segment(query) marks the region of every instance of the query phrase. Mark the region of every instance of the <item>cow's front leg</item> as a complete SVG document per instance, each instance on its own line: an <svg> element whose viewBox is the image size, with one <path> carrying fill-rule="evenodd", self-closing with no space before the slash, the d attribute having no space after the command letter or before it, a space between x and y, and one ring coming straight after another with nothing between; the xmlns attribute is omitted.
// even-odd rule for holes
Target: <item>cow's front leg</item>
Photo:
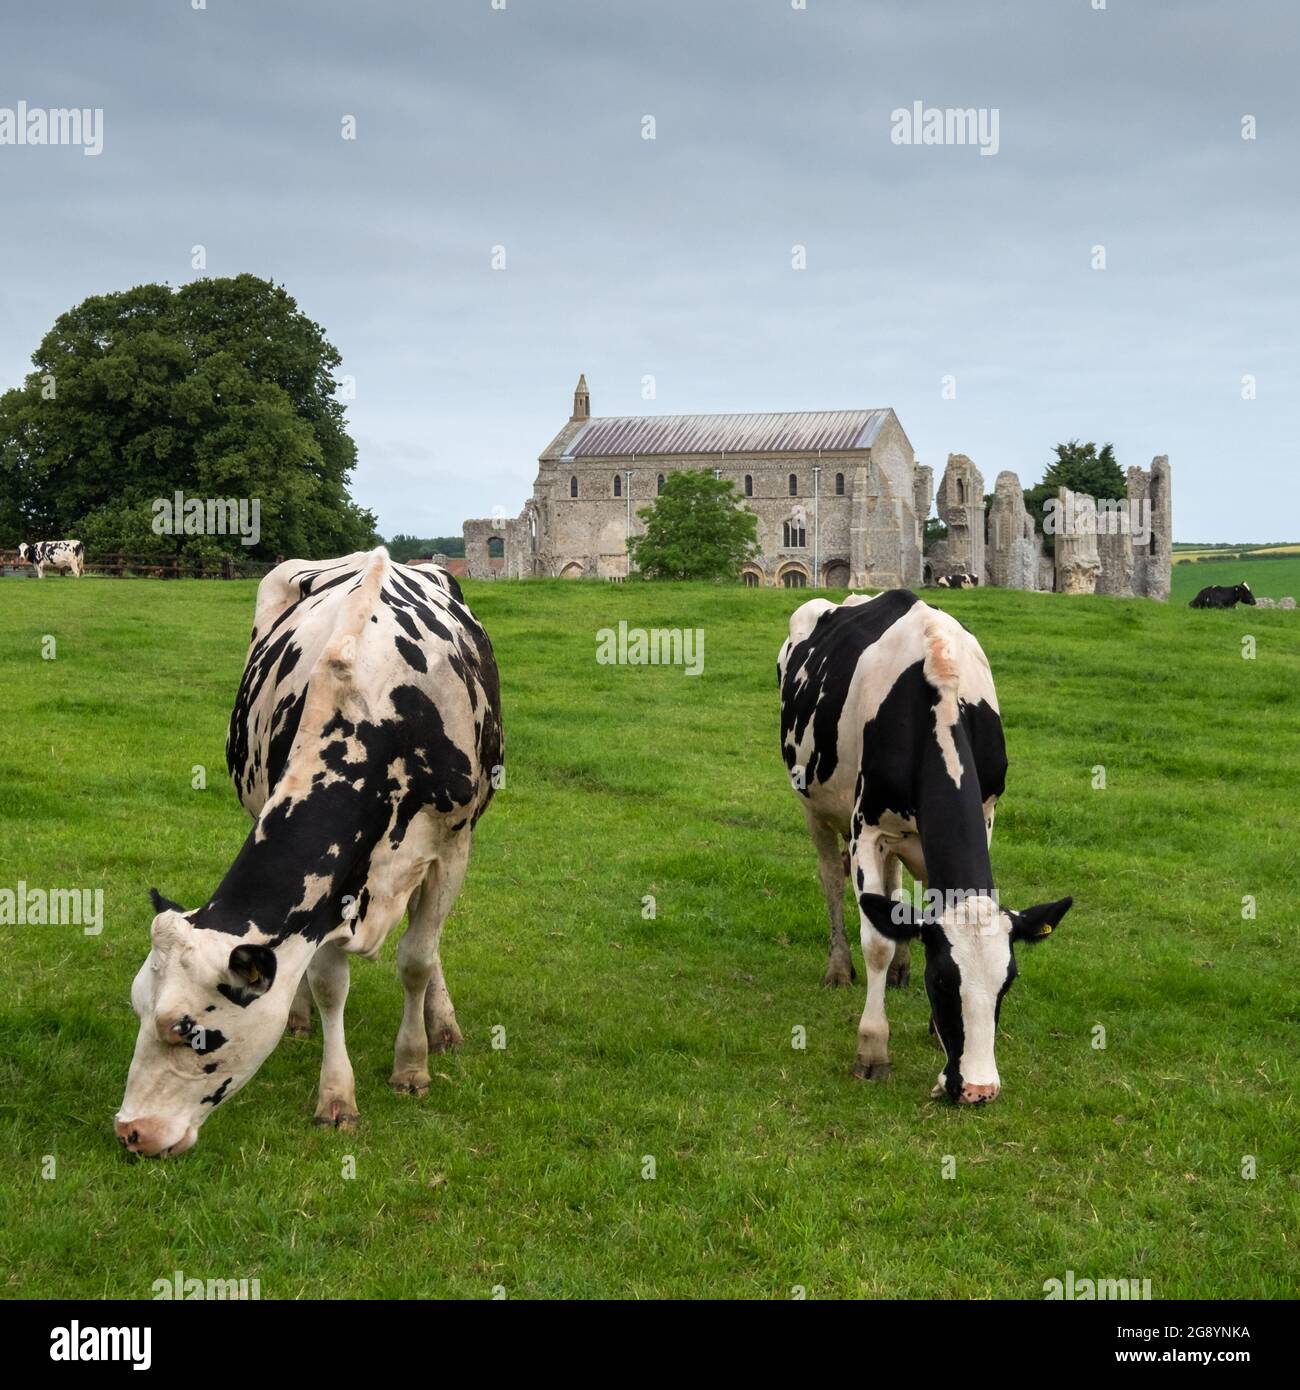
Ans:
<svg viewBox="0 0 1300 1390"><path fill-rule="evenodd" d="M311 1032L312 989L308 977L308 972L304 971L293 1000L285 1030L291 1035L297 1037L308 1037Z"/></svg>
<svg viewBox="0 0 1300 1390"><path fill-rule="evenodd" d="M904 940L895 943L894 955L888 968L886 980L888 988L906 988L910 981L910 944ZM890 898L898 899L902 894L902 864L893 853L886 856L884 872L885 891Z"/></svg>
<svg viewBox="0 0 1300 1390"><path fill-rule="evenodd" d="M463 882L469 858L469 832L463 830L458 841L431 866L423 885L414 894L408 906L409 926L398 947L398 966L405 993L403 1015L395 1046L394 1069L389 1084L398 1091L422 1096L429 1088L428 1052L443 1052L463 1042L442 968L439 950L441 930Z"/></svg>
<svg viewBox="0 0 1300 1390"><path fill-rule="evenodd" d="M344 1038L344 1010L350 982L348 958L339 945L330 941L318 949L308 968L311 990L321 1017L323 1040L323 1054L315 1121L317 1125L347 1130L355 1129L359 1122L355 1093L355 1081Z"/></svg>
<svg viewBox="0 0 1300 1390"><path fill-rule="evenodd" d="M818 856L818 876L827 906L830 929L828 962L821 984L831 988L849 985L856 977L844 921L844 890L847 856L842 853L838 834L819 820L805 804L806 821Z"/></svg>
<svg viewBox="0 0 1300 1390"><path fill-rule="evenodd" d="M885 1008L885 994L889 967L894 957L895 943L877 931L860 909L861 939L867 975L867 999L858 1032L857 1054L853 1074L860 1079L881 1080L889 1075L891 1068L888 1045L889 1029ZM862 893L885 894L887 848L880 836L867 827L861 827L850 844L852 885L856 897Z"/></svg>

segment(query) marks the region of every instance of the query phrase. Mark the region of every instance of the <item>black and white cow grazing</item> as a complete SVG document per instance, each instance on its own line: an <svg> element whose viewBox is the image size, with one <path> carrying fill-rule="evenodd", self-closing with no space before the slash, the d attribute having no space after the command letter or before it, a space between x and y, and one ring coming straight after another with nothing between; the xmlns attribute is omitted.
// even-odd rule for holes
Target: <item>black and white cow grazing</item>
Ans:
<svg viewBox="0 0 1300 1390"><path fill-rule="evenodd" d="M1256 601L1248 584L1244 583L1234 586L1206 586L1189 603L1190 608L1233 608L1238 603L1255 605Z"/></svg>
<svg viewBox="0 0 1300 1390"><path fill-rule="evenodd" d="M373 958L408 907L410 922L396 953L405 996L391 1083L400 1092L423 1094L429 1086L428 1056L462 1040L439 959L439 934L467 870L473 827L492 796L503 758L498 676L489 640L446 571L397 565L383 548L333 561L287 561L259 584L252 638L227 737L227 761L238 795L256 823L228 872L206 905L189 912L154 894L153 946L131 989L140 1029L115 1132L129 1151L153 1155L184 1152L216 1106L242 1088L273 1049L291 1015L303 1026L309 1014L308 984L322 1016L324 1043L316 1123L351 1129L357 1119L353 1072L344 1042L343 1017L352 954Z"/></svg>
<svg viewBox="0 0 1300 1390"><path fill-rule="evenodd" d="M859 1030L855 1076L878 1080L890 1072L885 984L907 982L907 941L919 935L925 947L925 982L935 1030L948 1060L933 1092L964 1103L992 1100L1001 1089L993 1047L1000 1004L1016 975L1013 941L1035 941L1050 933L1071 905L1070 898L1015 914L999 907L988 853L996 802L1004 789L1007 761L995 689L987 660L977 640L960 623L903 589L874 597L851 596L840 605L814 598L794 612L778 664L783 755L813 838L832 927L826 984L849 983L853 966L844 928L841 838L848 841L848 866L860 912L861 938L867 973L867 999ZM923 913L901 899L901 865L927 886Z"/></svg>
<svg viewBox="0 0 1300 1390"><path fill-rule="evenodd" d="M960 573L941 576L935 581L935 587L951 589L966 589L978 586L979 580L977 575L968 573Z"/></svg>
<svg viewBox="0 0 1300 1390"><path fill-rule="evenodd" d="M38 578L44 578L44 569L49 568L70 572L75 577L81 577L84 566L84 546L77 538L60 540L23 543L18 546L18 564L31 565L35 570Z"/></svg>

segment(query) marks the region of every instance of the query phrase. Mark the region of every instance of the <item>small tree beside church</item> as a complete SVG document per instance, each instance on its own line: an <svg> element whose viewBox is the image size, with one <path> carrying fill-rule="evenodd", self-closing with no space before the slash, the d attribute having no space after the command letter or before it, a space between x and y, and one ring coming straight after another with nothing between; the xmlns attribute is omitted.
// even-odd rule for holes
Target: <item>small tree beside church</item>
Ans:
<svg viewBox="0 0 1300 1390"><path fill-rule="evenodd" d="M1113 444L1105 443L1099 451L1094 441L1081 445L1077 439L1054 446L1055 459L1048 467L1041 484L1024 490L1025 504L1040 531L1044 532L1045 552L1051 554L1054 549L1054 535L1045 529L1044 513L1047 500L1056 497L1061 486L1097 499L1124 499L1127 495L1125 476L1114 456Z"/></svg>
<svg viewBox="0 0 1300 1390"><path fill-rule="evenodd" d="M743 565L758 553L757 518L741 504L741 498L730 482L716 479L708 471L686 470L669 473L655 504L637 511L646 528L643 535L628 540L630 559L645 579L738 581Z"/></svg>

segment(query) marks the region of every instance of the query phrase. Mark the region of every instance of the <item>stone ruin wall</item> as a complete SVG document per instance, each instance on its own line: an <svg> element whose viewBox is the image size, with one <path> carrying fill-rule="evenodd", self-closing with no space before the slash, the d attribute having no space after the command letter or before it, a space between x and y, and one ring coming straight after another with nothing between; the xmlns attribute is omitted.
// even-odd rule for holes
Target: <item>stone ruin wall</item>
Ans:
<svg viewBox="0 0 1300 1390"><path fill-rule="evenodd" d="M935 546L926 557L933 580L945 575L967 573L975 575L982 584L986 582L984 483L982 475L971 460L965 455L950 453L935 501L936 509L948 532L946 539Z"/></svg>
<svg viewBox="0 0 1300 1390"><path fill-rule="evenodd" d="M1132 510L1098 510L1096 499L1061 488L1058 497L1058 514L1083 522L1076 530L1054 534L1054 556L1045 553L1043 539L1025 505L1020 481L1013 471L1000 472L985 515L981 474L965 455L950 455L935 505L949 535L924 556L931 580L961 571L976 574L982 583L1023 590L1169 599L1172 556L1171 474L1167 456L1156 456L1149 470L1129 468L1126 482L1127 502L1148 507L1134 531Z"/></svg>

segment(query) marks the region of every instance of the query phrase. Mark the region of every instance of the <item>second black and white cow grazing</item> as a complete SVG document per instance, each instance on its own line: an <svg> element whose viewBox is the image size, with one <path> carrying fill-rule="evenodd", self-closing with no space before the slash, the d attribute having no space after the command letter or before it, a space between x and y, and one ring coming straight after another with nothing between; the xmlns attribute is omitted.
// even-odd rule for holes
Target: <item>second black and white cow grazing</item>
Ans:
<svg viewBox="0 0 1300 1390"><path fill-rule="evenodd" d="M935 581L935 587L951 589L966 589L978 586L979 580L977 575L969 573L960 573L941 576Z"/></svg>
<svg viewBox="0 0 1300 1390"><path fill-rule="evenodd" d="M813 840L832 927L826 984L848 983L853 968L843 920L842 838L848 842L848 866L858 906L868 994L858 1033L856 1077L880 1080L890 1069L884 990L897 953L904 961L893 982L906 983L906 943L919 935L925 948L925 985L946 1064L933 1091L965 1104L993 1099L1001 1090L993 1046L1001 1002L1016 976L1013 942L1038 940L1050 933L1072 904L1069 898L1016 913L999 906L988 852L996 803L1004 789L1007 761L997 699L989 664L978 642L960 623L903 589L871 597L851 596L840 605L814 598L794 612L778 664L783 755ZM901 865L927 887L921 913L901 898Z"/></svg>
<svg viewBox="0 0 1300 1390"><path fill-rule="evenodd" d="M37 577L43 579L45 568L51 568L69 572L75 577L81 577L84 566L84 546L78 538L60 540L23 543L18 546L18 561L20 565L30 565L35 569Z"/></svg>
<svg viewBox="0 0 1300 1390"><path fill-rule="evenodd" d="M354 1080L342 1029L351 955L375 958L393 926L410 910L397 955L405 999L390 1085L402 1093L422 1094L429 1088L428 1056L462 1040L438 956L440 932L467 870L473 827L494 793L503 759L498 675L490 643L446 571L396 565L383 548L336 561L281 563L259 585L252 639L229 727L226 758L238 795L256 824L209 902L190 912L154 894L152 948L133 985L132 1002L141 1024L115 1133L131 1152L153 1155L185 1152L212 1111L246 1084L275 1046L291 1016L306 1023L308 981L323 1020L324 1051L315 1121L345 1129L357 1123Z"/></svg>
<svg viewBox="0 0 1300 1390"><path fill-rule="evenodd" d="M1237 603L1255 605L1256 601L1248 584L1244 583L1234 586L1206 586L1189 602L1189 607L1201 609L1206 608L1234 608Z"/></svg>

